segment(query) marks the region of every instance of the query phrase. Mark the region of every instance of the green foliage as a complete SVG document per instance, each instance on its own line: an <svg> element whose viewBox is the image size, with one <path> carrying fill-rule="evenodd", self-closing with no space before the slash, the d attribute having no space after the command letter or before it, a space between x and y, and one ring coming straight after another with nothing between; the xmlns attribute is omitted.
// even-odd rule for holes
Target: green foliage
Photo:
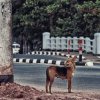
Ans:
<svg viewBox="0 0 100 100"><path fill-rule="evenodd" d="M86 2L83 3L83 5L79 5L77 6L77 10L78 10L81 15L82 13L83 18L83 22L85 27L84 28L84 35L87 36L91 36L92 34L92 37L94 33L99 32L100 32L100 1L98 0L94 3L92 1Z"/></svg>
<svg viewBox="0 0 100 100"><path fill-rule="evenodd" d="M75 36L88 36L90 37L94 35L94 33L99 32L100 32L100 0L96 0L96 2L95 3L91 1L84 2L83 4L80 4L76 1L78 0L25 0L25 1L22 5L22 6L17 9L17 7L15 12L13 15L13 30L14 36L21 37L19 36L24 37L25 40L30 40L34 42L37 37L41 39L40 40L42 39L42 33L46 31L50 31L53 36L69 36L67 35Z"/></svg>

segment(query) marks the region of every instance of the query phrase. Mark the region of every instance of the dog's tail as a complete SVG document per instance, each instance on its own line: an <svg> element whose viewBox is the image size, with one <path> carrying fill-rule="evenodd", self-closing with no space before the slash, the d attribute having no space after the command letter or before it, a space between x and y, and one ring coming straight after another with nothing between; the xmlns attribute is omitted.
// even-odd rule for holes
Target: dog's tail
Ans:
<svg viewBox="0 0 100 100"><path fill-rule="evenodd" d="M49 72L49 68L47 68L46 71L46 80L49 81L50 79Z"/></svg>

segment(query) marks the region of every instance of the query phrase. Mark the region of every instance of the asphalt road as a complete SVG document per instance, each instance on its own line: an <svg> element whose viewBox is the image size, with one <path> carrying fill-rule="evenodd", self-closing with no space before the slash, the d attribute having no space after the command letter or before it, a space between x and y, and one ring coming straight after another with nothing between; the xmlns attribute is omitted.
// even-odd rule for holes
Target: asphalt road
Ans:
<svg viewBox="0 0 100 100"><path fill-rule="evenodd" d="M57 56L44 55L29 55L21 54L17 54L12 57L17 58L23 58L36 59L45 59L49 60L47 59L56 60L63 60L67 59L67 57L63 57L59 56L55 55Z"/></svg>
<svg viewBox="0 0 100 100"><path fill-rule="evenodd" d="M33 86L40 89L40 88L44 90L45 88L45 80L46 76L45 74L46 68L50 65L38 64L21 64L15 63L14 66L14 78L15 82L22 84L27 85ZM94 66L90 67L86 66L75 66L77 67L76 70L75 76L73 78L73 90L85 90L100 91L100 66ZM37 55L17 55L14 57L21 58L28 58L32 59L34 58L43 59L47 59L62 60L67 59L62 57L56 56L49 56L41 55L43 56ZM61 90L66 91L67 86L66 81L67 80L61 80L63 79L56 78L53 85L53 89L57 89Z"/></svg>

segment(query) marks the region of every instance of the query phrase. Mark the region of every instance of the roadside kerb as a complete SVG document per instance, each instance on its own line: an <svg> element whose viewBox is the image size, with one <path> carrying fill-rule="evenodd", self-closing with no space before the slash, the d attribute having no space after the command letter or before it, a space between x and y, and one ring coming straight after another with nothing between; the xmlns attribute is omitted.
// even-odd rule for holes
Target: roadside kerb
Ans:
<svg viewBox="0 0 100 100"><path fill-rule="evenodd" d="M62 53L63 52L58 52L46 51L33 51L27 54L36 55L53 55L53 56L57 55L58 56L69 57L70 55L71 54ZM82 58L83 60L86 59L83 55ZM78 54L77 57L77 59L79 59L79 55ZM76 55L71 55L72 57L75 56L76 56Z"/></svg>
<svg viewBox="0 0 100 100"><path fill-rule="evenodd" d="M47 64L51 64L60 65L64 65L64 61L60 60L54 60L48 59L50 60L42 59L32 59L18 58L14 58L13 60L14 64L15 62L18 63L30 63L37 64L35 63ZM80 66L84 66L87 65L88 67L87 62L76 62L76 65Z"/></svg>

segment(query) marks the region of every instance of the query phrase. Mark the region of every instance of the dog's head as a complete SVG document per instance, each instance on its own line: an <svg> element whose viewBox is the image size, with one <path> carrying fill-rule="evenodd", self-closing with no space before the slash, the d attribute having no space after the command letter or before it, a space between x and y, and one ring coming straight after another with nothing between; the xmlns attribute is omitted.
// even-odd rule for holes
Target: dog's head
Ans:
<svg viewBox="0 0 100 100"><path fill-rule="evenodd" d="M72 71L73 74L76 68L75 62L77 57L75 56L73 57L69 57L64 63L65 67L70 67Z"/></svg>

